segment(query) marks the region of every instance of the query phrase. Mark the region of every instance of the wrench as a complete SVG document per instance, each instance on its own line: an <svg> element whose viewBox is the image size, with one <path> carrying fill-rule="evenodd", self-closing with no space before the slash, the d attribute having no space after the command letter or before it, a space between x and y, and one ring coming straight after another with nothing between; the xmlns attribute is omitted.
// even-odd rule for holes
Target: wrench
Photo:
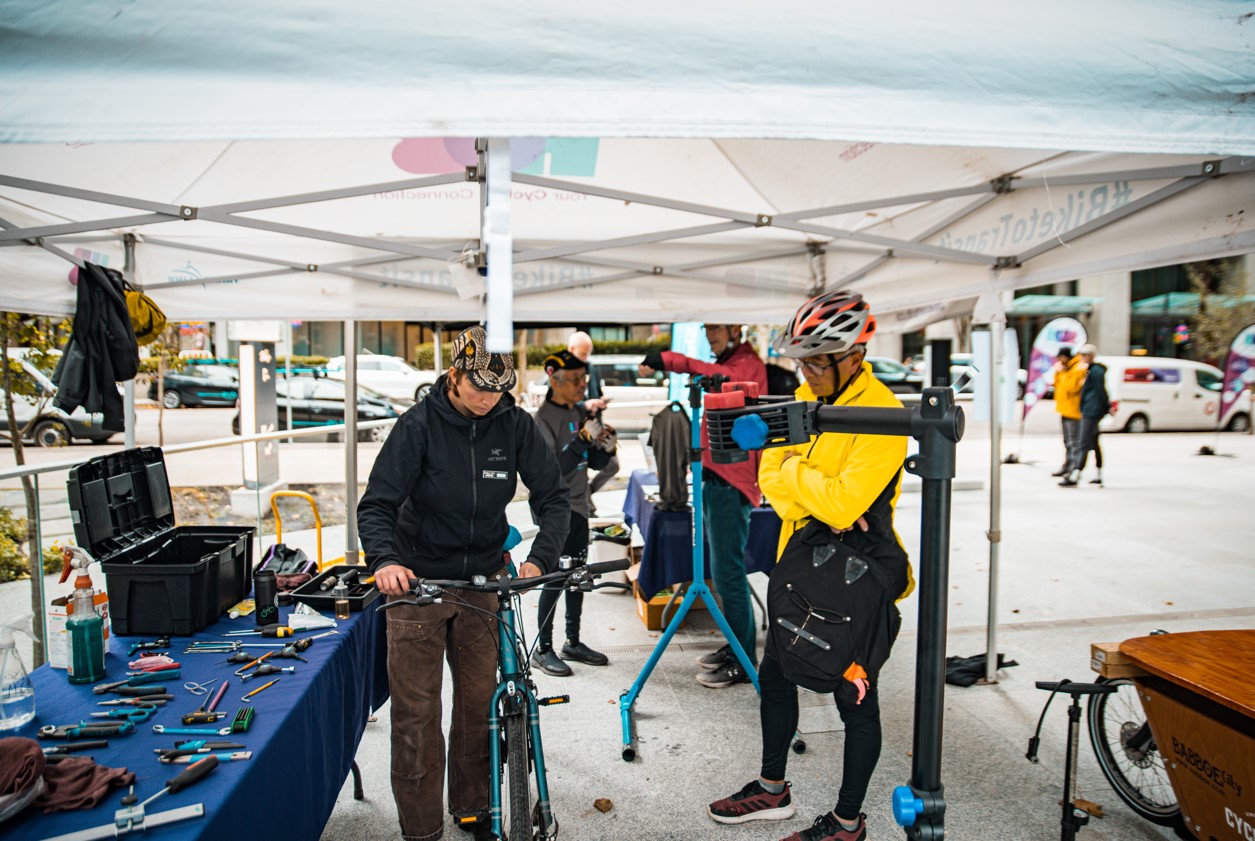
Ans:
<svg viewBox="0 0 1255 841"><path fill-rule="evenodd" d="M153 733L160 734L166 733L180 735L208 735L227 736L232 733L232 728L228 727L220 729L198 728L178 728L168 727L161 725L153 725Z"/></svg>

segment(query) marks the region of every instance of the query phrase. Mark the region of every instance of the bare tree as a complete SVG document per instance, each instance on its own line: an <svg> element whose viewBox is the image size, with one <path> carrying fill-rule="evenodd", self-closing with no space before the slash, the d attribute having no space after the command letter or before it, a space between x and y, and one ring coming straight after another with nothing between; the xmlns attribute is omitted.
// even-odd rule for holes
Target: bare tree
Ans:
<svg viewBox="0 0 1255 841"><path fill-rule="evenodd" d="M16 465L26 464L23 440L43 413L43 407L55 396L27 374L21 362L9 354L10 347L26 348L26 360L37 369L48 367L58 331L69 331L70 320L51 326L31 316L3 311L0 315L0 382L4 390L4 405L9 439L13 449ZM43 575L42 551L37 538L38 503L33 479L28 475L21 477L26 507L26 539L29 570L32 579L31 594L32 613L40 617L45 614L36 578ZM18 428L14 399L17 395L35 399L37 409L24 427ZM36 667L46 661L43 640L36 638L34 642L33 660ZM69 442L67 427L65 442Z"/></svg>
<svg viewBox="0 0 1255 841"><path fill-rule="evenodd" d="M1223 367L1231 342L1240 330L1255 321L1255 301L1248 300L1248 273L1244 266L1233 260L1214 260L1186 265L1186 272L1193 290L1199 297L1198 312L1190 318L1191 338L1195 345L1197 356L1203 361Z"/></svg>
<svg viewBox="0 0 1255 841"><path fill-rule="evenodd" d="M179 324L169 323L158 337L147 345L151 359L155 357L157 364L156 376L158 409L158 446L164 446L165 376L169 372L182 370L186 361L180 357Z"/></svg>

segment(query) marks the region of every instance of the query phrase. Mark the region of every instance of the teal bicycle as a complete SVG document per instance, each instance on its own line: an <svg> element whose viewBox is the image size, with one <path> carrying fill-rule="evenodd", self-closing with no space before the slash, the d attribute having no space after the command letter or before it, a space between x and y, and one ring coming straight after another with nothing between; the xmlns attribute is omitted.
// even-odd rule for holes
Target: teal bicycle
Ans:
<svg viewBox="0 0 1255 841"><path fill-rule="evenodd" d="M599 576L628 568L629 562L625 559L575 566L565 556L560 570L528 579L517 579L506 573L491 579L474 575L470 581L427 579L413 579L407 596L397 598L377 609L384 610L398 604L428 605L447 600L466 605L457 595L457 591L491 592L497 596L498 662L499 682L493 694L489 710L489 740L491 777L489 818L493 835L502 841L549 841L557 838L558 824L551 807L543 753L539 713L541 707L570 702L567 695L539 697L531 674L530 653L521 622L520 594L552 582L563 582L565 587L586 590L627 586L613 582L595 583ZM458 819L462 824L474 824L477 816ZM531 781L534 772L534 796ZM503 799L503 787L509 795Z"/></svg>

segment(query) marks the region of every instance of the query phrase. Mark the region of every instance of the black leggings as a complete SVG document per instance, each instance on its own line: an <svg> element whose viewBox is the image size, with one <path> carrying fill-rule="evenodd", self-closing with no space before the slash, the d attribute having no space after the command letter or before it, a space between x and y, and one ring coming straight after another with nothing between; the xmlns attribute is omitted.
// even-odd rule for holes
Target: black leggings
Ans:
<svg viewBox="0 0 1255 841"><path fill-rule="evenodd" d="M559 595L563 590L562 582L553 582L541 588L538 613L538 649L543 650L552 649L553 616ZM570 556L578 564L583 564L587 557L589 526L587 517L572 510L569 532L561 554ZM566 591L566 637L572 643L579 642L584 592L577 589Z"/></svg>
<svg viewBox="0 0 1255 841"><path fill-rule="evenodd" d="M861 704L857 703L857 688L848 681L844 681L834 695L837 708L845 729L843 768L841 784L835 812L838 817L850 821L857 819L881 751L882 734L877 695L874 685L869 687ZM798 707L797 686L786 679L773 657L764 656L759 667L760 711L763 744L761 776L767 780L784 780L791 743L797 728L799 714Z"/></svg>

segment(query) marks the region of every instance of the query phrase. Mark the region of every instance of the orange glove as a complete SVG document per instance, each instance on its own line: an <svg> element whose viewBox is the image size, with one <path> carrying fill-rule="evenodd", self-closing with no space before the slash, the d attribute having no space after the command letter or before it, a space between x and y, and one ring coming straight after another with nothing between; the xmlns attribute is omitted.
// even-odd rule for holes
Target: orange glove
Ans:
<svg viewBox="0 0 1255 841"><path fill-rule="evenodd" d="M864 698L869 684L865 670L859 664L854 663L843 673L843 678L855 684L858 692L858 697L856 703L860 705Z"/></svg>

